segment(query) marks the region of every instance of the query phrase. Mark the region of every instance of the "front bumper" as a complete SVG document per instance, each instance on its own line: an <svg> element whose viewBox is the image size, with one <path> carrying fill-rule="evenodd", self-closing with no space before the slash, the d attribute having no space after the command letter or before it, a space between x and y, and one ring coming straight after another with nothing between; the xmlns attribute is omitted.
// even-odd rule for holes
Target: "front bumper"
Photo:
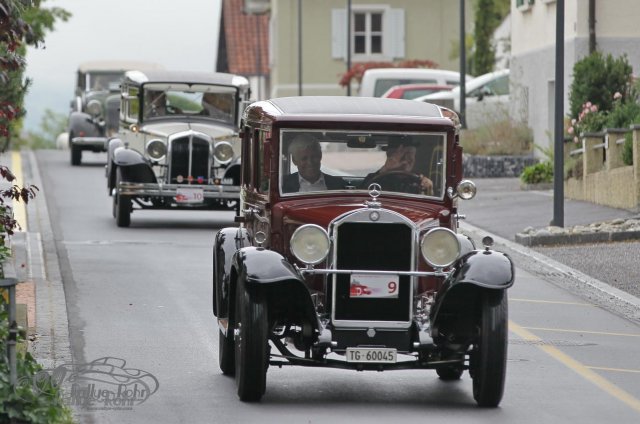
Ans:
<svg viewBox="0 0 640 424"><path fill-rule="evenodd" d="M89 147L93 149L100 149L105 151L107 150L106 145L107 147L108 137L75 137L71 139L71 143L75 146Z"/></svg>
<svg viewBox="0 0 640 424"><path fill-rule="evenodd" d="M239 199L240 186L210 184L206 185L166 184L148 183L121 182L117 188L118 194L135 197L163 197L174 198L177 196L179 188L198 188L203 190L203 195L204 199L220 199L235 200Z"/></svg>

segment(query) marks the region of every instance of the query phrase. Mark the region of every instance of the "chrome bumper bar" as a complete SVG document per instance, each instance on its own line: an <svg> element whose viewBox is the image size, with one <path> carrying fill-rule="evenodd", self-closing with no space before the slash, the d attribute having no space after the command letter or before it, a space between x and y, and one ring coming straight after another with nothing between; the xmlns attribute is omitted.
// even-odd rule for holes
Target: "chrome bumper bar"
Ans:
<svg viewBox="0 0 640 424"><path fill-rule="evenodd" d="M87 146L98 147L105 148L108 138L106 137L75 137L71 139L72 144L76 145Z"/></svg>
<svg viewBox="0 0 640 424"><path fill-rule="evenodd" d="M296 268L301 274L318 275L343 274L354 274L377 275L391 275L410 276L425 277L429 276L448 277L453 271L444 271L440 270L432 271L387 271L365 270L348 270L326 269L304 268L300 268L296 266Z"/></svg>
<svg viewBox="0 0 640 424"><path fill-rule="evenodd" d="M122 195L142 197L176 197L178 188L195 188L203 190L203 197L206 199L229 199L234 200L239 198L240 186L218 185L196 185L174 184L139 183L125 182L121 182L117 188L118 194Z"/></svg>

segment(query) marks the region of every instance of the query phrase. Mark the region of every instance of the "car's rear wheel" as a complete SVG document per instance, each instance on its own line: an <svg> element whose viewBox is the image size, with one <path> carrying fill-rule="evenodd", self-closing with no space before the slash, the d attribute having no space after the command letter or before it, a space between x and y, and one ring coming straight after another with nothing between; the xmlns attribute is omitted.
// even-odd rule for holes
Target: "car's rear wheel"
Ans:
<svg viewBox="0 0 640 424"><path fill-rule="evenodd" d="M235 353L235 372L238 395L241 401L252 402L259 401L266 390L266 375L269 357L268 332L268 319L266 299L262 294L256 291L251 292L246 289L242 274L238 280L238 284L236 288Z"/></svg>
<svg viewBox="0 0 640 424"><path fill-rule="evenodd" d="M235 359L233 329L231 325L228 328L226 337L220 330L219 333L219 365L221 370L224 375L235 375Z"/></svg>
<svg viewBox="0 0 640 424"><path fill-rule="evenodd" d="M506 371L508 332L507 328L508 310L506 293L502 291L485 291L482 296L480 316L480 332L477 343L471 355L471 373L473 380L473 396L479 406L484 407L497 407L503 396Z"/></svg>
<svg viewBox="0 0 640 424"><path fill-rule="evenodd" d="M131 220L131 214L132 202L130 196L125 195L121 195L117 192L113 197L115 213L116 223L118 227L129 227ZM121 173L121 169L119 167L116 172L116 188L118 187L120 182L122 179Z"/></svg>
<svg viewBox="0 0 640 424"><path fill-rule="evenodd" d="M72 166L77 166L81 164L82 152L82 151L79 146L73 145L72 141L74 134L70 132L69 135L70 157L70 161Z"/></svg>

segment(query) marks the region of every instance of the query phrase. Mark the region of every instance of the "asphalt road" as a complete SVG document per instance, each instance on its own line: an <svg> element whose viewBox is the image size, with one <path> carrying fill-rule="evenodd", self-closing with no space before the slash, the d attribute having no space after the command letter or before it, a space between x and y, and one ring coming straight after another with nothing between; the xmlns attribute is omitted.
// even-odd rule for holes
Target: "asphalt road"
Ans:
<svg viewBox="0 0 640 424"><path fill-rule="evenodd" d="M232 212L134 212L130 229L117 228L111 214L111 199L107 196L103 168L105 156L86 154L81 167L70 167L68 151L37 151L37 164L27 165L26 177L40 176L41 195L46 197L47 214L42 208L27 212L42 225L29 227L29 268L38 263L43 272L31 272L39 289L38 311L52 311L38 316L42 341L57 331L45 327L68 322L70 360L79 365L105 357L126 360L126 367L141 369L153 375L160 386L145 402L129 410L76 408L81 423L238 423L323 422L384 423L403 421L466 423L614 422L633 423L640 422L640 342L640 326L622 314L615 314L554 282L561 271L544 267L544 260L521 259L537 263L540 268L518 266L516 284L509 290L510 338L506 393L499 409L477 409L471 395L471 381L466 373L460 381L444 383L432 372L401 371L374 373L298 368L268 369L267 392L260 404L248 404L237 401L234 381L222 375L217 364L217 330L211 310L211 246L216 229L232 224ZM55 343L37 351L53 367L66 360L64 339L52 337ZM493 212L492 227L506 220L503 210ZM62 304L56 290L57 282L62 288ZM516 253L517 258L528 256L526 249Z"/></svg>

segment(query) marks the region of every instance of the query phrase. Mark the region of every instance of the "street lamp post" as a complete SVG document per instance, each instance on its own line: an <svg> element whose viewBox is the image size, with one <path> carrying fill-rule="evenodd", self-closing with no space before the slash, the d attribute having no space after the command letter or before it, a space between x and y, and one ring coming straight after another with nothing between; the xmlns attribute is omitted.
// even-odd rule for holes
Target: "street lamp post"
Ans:
<svg viewBox="0 0 640 424"><path fill-rule="evenodd" d="M347 38L346 49L346 63L347 67L346 71L349 72L351 68L351 20L352 0L347 0L347 15L346 19L347 23L347 29L346 33ZM347 96L351 96L351 81L349 80L347 87Z"/></svg>
<svg viewBox="0 0 640 424"><path fill-rule="evenodd" d="M466 111L466 46L465 23L465 0L460 0L460 117L462 128L466 128L466 117L465 119Z"/></svg>
<svg viewBox="0 0 640 424"><path fill-rule="evenodd" d="M556 45L555 88L555 109L554 113L555 117L554 128L554 207L552 225L560 227L564 227L564 171L563 167L564 159L564 122L563 118L564 112L564 0L556 0Z"/></svg>

